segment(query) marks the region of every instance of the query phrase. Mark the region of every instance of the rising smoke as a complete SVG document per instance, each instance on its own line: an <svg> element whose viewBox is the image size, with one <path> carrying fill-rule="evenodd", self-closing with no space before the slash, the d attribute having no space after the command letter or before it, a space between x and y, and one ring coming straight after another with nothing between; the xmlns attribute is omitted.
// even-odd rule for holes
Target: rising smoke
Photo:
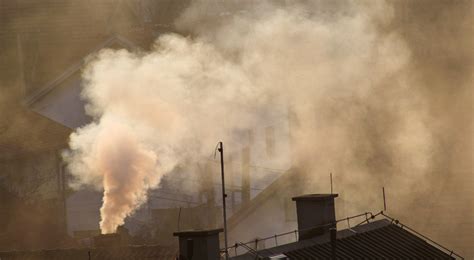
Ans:
<svg viewBox="0 0 474 260"><path fill-rule="evenodd" d="M421 92L410 84L412 76L408 68L411 58L411 52L401 36L387 26L393 17L393 8L382 0L369 3L347 1L305 2L279 4L263 1L239 6L239 11L229 13L214 9L205 1L193 3L177 21L177 27L192 34L188 37L173 34L163 35L157 39L152 51L136 52L104 50L91 60L84 72L85 86L83 95L88 104L87 111L95 121L72 134L70 143L71 153L65 157L77 181L76 185L88 184L104 190L100 227L103 233L111 233L146 200L146 191L157 186L161 178L181 162L199 160L208 155L217 141L232 139L232 131L249 128L266 119L266 115L275 108L287 108L296 116L292 128L293 150L296 159L294 163L309 172L313 192L329 171L339 172L344 193L356 195L364 210L376 200L375 195L360 194L361 189L369 190L383 183L397 191L400 199L412 189L426 189L421 181L430 170L432 135L426 124L429 119L425 100Z"/></svg>

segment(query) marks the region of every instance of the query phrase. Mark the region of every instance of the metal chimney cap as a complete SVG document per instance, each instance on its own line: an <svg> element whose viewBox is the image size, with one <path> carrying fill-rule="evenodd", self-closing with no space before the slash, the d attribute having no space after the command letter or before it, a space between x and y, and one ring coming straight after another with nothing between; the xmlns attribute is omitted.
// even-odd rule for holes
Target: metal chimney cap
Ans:
<svg viewBox="0 0 474 260"><path fill-rule="evenodd" d="M304 195L295 197L292 198L292 201L318 201L332 199L338 197L338 194L306 194L308 195Z"/></svg>
<svg viewBox="0 0 474 260"><path fill-rule="evenodd" d="M206 230L188 230L184 231L176 232L173 233L173 236L184 237L199 237L208 236L212 235L217 234L223 231L222 227L218 229Z"/></svg>

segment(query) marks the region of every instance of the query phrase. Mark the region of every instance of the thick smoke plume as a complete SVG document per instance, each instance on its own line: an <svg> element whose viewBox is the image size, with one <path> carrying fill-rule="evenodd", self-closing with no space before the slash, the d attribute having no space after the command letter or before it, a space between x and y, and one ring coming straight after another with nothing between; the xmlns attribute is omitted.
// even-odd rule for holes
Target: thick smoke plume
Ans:
<svg viewBox="0 0 474 260"><path fill-rule="evenodd" d="M118 224L123 224L123 220L135 209L146 200L146 192L148 188L156 186L159 180L159 175L154 174L156 166L156 156L154 152L142 146L131 129L124 125L116 123L104 117L102 118L100 127L103 127L93 141L95 146L81 149L89 149L90 154L84 160L88 161L89 172L99 174L104 188L103 205L101 208L101 213L102 219L100 225L102 231L106 233L114 232ZM92 133L85 133L89 130L95 131L94 126L89 129L84 129L76 136L72 137L71 147L81 147L82 137Z"/></svg>
<svg viewBox="0 0 474 260"><path fill-rule="evenodd" d="M393 8L381 0L369 3L337 1L277 4L261 1L257 4L239 5L240 11L227 12L216 10L206 1L192 4L176 22L180 29L191 33L192 37L171 34L159 36L151 52L137 52L104 50L91 60L84 72L85 85L83 96L88 103L87 110L94 119L94 123L77 130L70 138L71 153L66 158L78 184L88 184L104 190L101 227L103 234L112 232L145 201L147 191L159 184L160 178L180 163L199 160L209 154L218 140L234 140L234 131L250 128L268 119L268 115L275 111L288 111L295 116L291 126L295 164L309 173L311 191L315 191L330 170L338 173L340 185L348 197L354 195L364 210L376 200L375 192L383 182L402 198L411 189L425 190L421 181L430 170L431 134L425 124L427 120L426 102L420 92L410 84L412 76L407 68L412 56L402 37L388 26L393 16ZM372 194L361 194L362 190Z"/></svg>

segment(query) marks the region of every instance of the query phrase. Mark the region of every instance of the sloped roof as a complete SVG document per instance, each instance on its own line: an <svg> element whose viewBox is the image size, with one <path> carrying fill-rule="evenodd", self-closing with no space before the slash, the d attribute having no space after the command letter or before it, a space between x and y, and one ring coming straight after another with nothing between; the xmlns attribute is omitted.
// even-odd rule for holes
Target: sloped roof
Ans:
<svg viewBox="0 0 474 260"><path fill-rule="evenodd" d="M185 8L189 4L189 0L171 0L149 1L121 0L82 1L72 0L2 0L0 4L0 56L9 56L0 61L0 67L5 75L19 76L19 68L24 70L22 77L25 82L25 91L28 92L38 86L42 86L65 68L80 58L84 56L84 52L113 35L119 33L147 48L155 38L154 32L174 31L173 21Z"/></svg>
<svg viewBox="0 0 474 260"><path fill-rule="evenodd" d="M35 153L39 151L58 149L66 145L70 129L29 110L24 104L34 102L56 86L55 80L70 76L69 72L77 72L78 62L100 44L116 38L115 34L120 34L145 49L154 40L156 31L171 31L173 19L187 6L188 0L162 0L153 5L149 4L153 32L146 29L139 2L130 0L111 0L89 1L63 0L5 0L0 2L0 63L0 81L2 85L0 92L0 115L4 120L0 124L0 160L9 160L27 153Z"/></svg>
<svg viewBox="0 0 474 260"><path fill-rule="evenodd" d="M25 104L30 105L42 98L49 93L55 88L59 86L64 80L81 70L84 64L84 59L90 55L97 52L102 49L105 48L121 47L129 49L138 49L137 45L131 41L119 35L113 35L103 42L98 45L87 53L80 59L75 63L70 66L64 70L64 72L59 75L55 78L43 86L36 90L25 98Z"/></svg>
<svg viewBox="0 0 474 260"><path fill-rule="evenodd" d="M20 260L62 260L66 259L71 260L97 259L106 260L118 259L125 260L158 259L175 259L178 253L176 248L170 247L166 247L155 245L151 245L147 246L132 246L122 247L100 248L63 249L50 250L32 251L0 252L0 258L7 260L11 259Z"/></svg>
<svg viewBox="0 0 474 260"><path fill-rule="evenodd" d="M35 104L43 99L50 93L51 93L66 80L79 72L83 65L83 59L81 59L67 68L59 75L51 81L34 91L23 100L24 106L16 104L12 100L8 100L11 104L0 107L0 115L5 114L6 118L6 122L0 125L0 160L8 160L22 154L31 153L47 150L55 150L65 148L71 129L63 124L59 124L47 116L43 116L41 112L35 108ZM86 53L87 55L105 47L123 47L131 49L137 48L135 44L121 36L115 35L92 48Z"/></svg>
<svg viewBox="0 0 474 260"><path fill-rule="evenodd" d="M456 259L442 251L425 240L411 232L407 231L403 226L386 219L383 219L348 229L341 230L337 232L337 257L340 259ZM309 239L261 250L257 252L259 257L264 258L283 254L291 259L331 259L331 243L328 235L324 235ZM255 259L254 255L249 253L230 258L236 260Z"/></svg>
<svg viewBox="0 0 474 260"><path fill-rule="evenodd" d="M29 108L22 105L24 95L36 94L53 78L64 73L65 69L84 57L92 49L99 44L107 40L115 32L108 30L117 1L110 0L92 1L58 0L6 0L0 2L0 68L0 81L2 85L0 92L0 116L3 120L0 124L0 160L8 160L17 158L27 153L33 153L64 148L71 130L49 119L29 110ZM143 32L135 32L132 27L123 31L127 36L139 35L133 39L142 37Z"/></svg>
<svg viewBox="0 0 474 260"><path fill-rule="evenodd" d="M360 233L337 240L336 258L351 259L447 259L454 259L454 258L434 247L422 239L407 231L400 227L393 224L388 225L371 231ZM291 259L327 259L331 257L331 242L311 246L286 252L283 253Z"/></svg>

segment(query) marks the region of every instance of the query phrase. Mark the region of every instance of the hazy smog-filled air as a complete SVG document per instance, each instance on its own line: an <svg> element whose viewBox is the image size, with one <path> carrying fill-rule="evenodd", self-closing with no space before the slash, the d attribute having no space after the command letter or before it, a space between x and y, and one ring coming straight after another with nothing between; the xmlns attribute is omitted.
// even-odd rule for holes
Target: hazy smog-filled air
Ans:
<svg viewBox="0 0 474 260"><path fill-rule="evenodd" d="M190 37L171 34L160 36L151 52L103 51L90 62L84 74L87 83L83 94L88 103L87 111L96 119L94 123L80 129L71 136L72 155L69 159L72 171L79 181L104 186L104 204L101 210L103 233L114 232L116 227L142 203L147 189L156 186L160 177L168 172L178 163L190 157L207 156L217 137L226 141L228 133L259 121L263 111L287 106L296 118L292 126L295 164L311 176L313 189L326 178L328 170L338 173L339 188L347 195L357 194L352 204L364 208L380 202L378 189L384 185L390 192L394 207L408 215L419 193L439 192L432 186L446 165L439 165L439 156L451 154L439 145L439 137L445 133L439 130L437 120L445 118L433 114L432 102L441 102L436 99L436 89L431 91L424 86L423 61L414 58L409 42L393 23L396 8L389 2L366 3L296 3L284 8L264 1L240 13L226 17L215 23L201 11L208 2L204 1L188 8L177 21L179 28L193 33ZM468 82L460 79L455 91L468 91ZM473 201L469 198L466 202L466 211ZM216 122L226 122L217 128Z"/></svg>
<svg viewBox="0 0 474 260"><path fill-rule="evenodd" d="M432 143L431 133L424 123L427 119L426 100L410 86L407 65L410 59L410 52L402 38L395 32L379 33L377 26L390 22L392 9L381 2L376 6L359 4L343 6L329 16L318 14L316 6L295 4L284 9L263 2L247 12L233 16L215 26L199 21L202 9L198 2L187 9L178 21L178 25L196 33L190 38L172 34L159 37L151 53L130 53L126 51L102 51L88 66L84 74L86 84L83 94L88 103L87 112L96 118L95 122L78 130L71 138L72 157L68 158L72 172L80 181L104 186L104 202L101 212L101 228L104 233L111 233L142 203L147 189L157 185L157 179L189 156L207 156L216 136L226 140L226 134L259 121L263 110L288 106L298 122L292 126L296 164L306 169L317 184L325 170L351 174L344 181L372 185L373 180L399 173L389 179L394 187L407 191L418 185L430 169L429 159ZM364 194L359 198L369 204L374 194ZM226 122L220 127L215 127L216 122Z"/></svg>
<svg viewBox="0 0 474 260"><path fill-rule="evenodd" d="M190 1L173 20L175 31L156 34L150 47L130 49L104 48L88 56L80 68L82 87L80 94L91 122L71 130L66 149L58 157L72 175L69 185L75 190L93 187L103 195L100 211L100 230L102 234L112 233L147 202L150 191L159 187L162 180L176 169L192 162L207 160L218 142L239 143L241 136L235 134L271 119L271 115L278 114L288 118L290 151L276 150L277 157L291 154L291 169L301 172L306 181L299 189L304 193L323 193L328 191L328 174L333 173L335 189L344 203L343 213L350 215L369 210L375 212L382 208L381 191L383 186L387 193L388 211L401 220L469 257L474 255L468 244L474 244L474 201L472 105L473 39L472 1L245 1L227 4L225 10L211 0ZM0 93L0 115L7 115L19 93L3 87ZM228 154L237 152L228 147Z"/></svg>

